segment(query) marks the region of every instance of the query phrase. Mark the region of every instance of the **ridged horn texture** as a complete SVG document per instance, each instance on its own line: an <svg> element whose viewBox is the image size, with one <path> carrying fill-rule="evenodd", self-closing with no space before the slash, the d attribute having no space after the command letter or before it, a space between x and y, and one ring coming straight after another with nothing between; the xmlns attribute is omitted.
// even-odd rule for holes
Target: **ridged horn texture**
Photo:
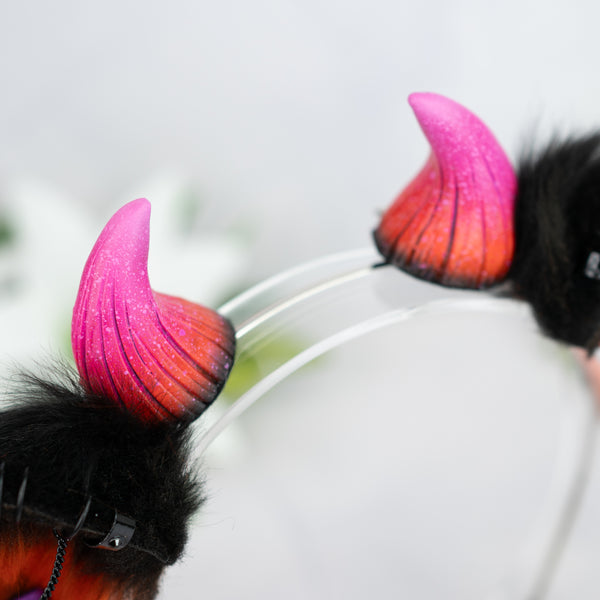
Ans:
<svg viewBox="0 0 600 600"><path fill-rule="evenodd" d="M235 334L229 322L214 311L181 299L154 292L150 287L147 268L149 237L150 203L144 199L138 199L122 207L110 220L100 235L85 265L74 310L72 324L72 346L77 367L83 383L89 392L109 397L143 420L152 423L171 420L188 422L199 416L216 397L222 388L233 365L235 346Z"/></svg>
<svg viewBox="0 0 600 600"><path fill-rule="evenodd" d="M417 93L409 96L409 102L423 131L431 146L431 154L424 167L387 210L374 234L376 246L387 261L415 276L451 287L483 288L491 286L505 277L511 264L514 248L514 231L513 218L516 189L516 176L508 158L491 132L474 114L450 99L431 93Z"/></svg>

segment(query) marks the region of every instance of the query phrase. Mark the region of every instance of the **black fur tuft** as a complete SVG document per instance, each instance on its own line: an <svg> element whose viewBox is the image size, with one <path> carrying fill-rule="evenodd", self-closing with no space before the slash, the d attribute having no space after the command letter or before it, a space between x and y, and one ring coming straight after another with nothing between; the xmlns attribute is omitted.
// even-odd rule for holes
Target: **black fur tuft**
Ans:
<svg viewBox="0 0 600 600"><path fill-rule="evenodd" d="M554 140L542 151L536 154L530 153L521 160L518 171L518 188L515 223L516 246L513 264L509 275L515 295L529 302L542 329L548 336L593 352L600 340L600 267L600 210L600 132L576 139Z"/></svg>
<svg viewBox="0 0 600 600"><path fill-rule="evenodd" d="M189 519L202 502L200 481L191 472L188 464L190 428L169 425L151 426L143 424L105 399L89 395L82 389L73 373L62 372L48 380L26 374L8 395L9 402L0 413L0 464L4 463L3 488L0 492L0 536L14 530L19 509L18 492L28 469L20 528L26 530L60 528L67 534L74 526L88 496L93 498L92 511L81 532L73 540L78 567L92 573L104 573L134 588L155 585L164 566L177 560L185 547ZM116 552L88 547L110 529L115 510L136 520L136 530L129 546Z"/></svg>

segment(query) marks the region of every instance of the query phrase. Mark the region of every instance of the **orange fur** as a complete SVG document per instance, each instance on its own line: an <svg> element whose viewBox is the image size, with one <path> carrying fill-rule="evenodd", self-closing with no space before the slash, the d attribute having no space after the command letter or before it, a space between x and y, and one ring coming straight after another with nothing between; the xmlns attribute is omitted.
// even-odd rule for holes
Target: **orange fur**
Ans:
<svg viewBox="0 0 600 600"><path fill-rule="evenodd" d="M10 535L7 540L5 531L0 539L0 600L10 600L35 588L45 589L52 572L57 546L55 538L51 531L39 532L34 536ZM86 573L73 561L73 554L68 547L62 573L52 597L55 600L115 600L124 598L117 588L115 584L100 575Z"/></svg>

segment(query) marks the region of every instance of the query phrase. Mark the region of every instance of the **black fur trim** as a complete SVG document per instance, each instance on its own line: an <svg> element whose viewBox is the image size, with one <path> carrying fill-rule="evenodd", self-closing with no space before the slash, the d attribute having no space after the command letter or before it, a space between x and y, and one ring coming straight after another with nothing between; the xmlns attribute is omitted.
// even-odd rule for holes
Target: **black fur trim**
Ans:
<svg viewBox="0 0 600 600"><path fill-rule="evenodd" d="M183 552L189 519L202 502L201 483L188 466L190 428L170 425L150 426L143 424L108 400L87 394L77 382L77 376L63 370L47 380L26 374L8 395L8 403L0 413L0 462L5 464L0 502L0 533L4 540L7 533L17 528L16 519L21 511L21 521L18 527L24 531L59 528L67 535L74 527L88 497L92 496L90 515L74 542L79 568L127 581L128 586L156 581L165 565L174 563ZM136 520L136 529L130 545L116 552L88 547L110 530L115 510ZM27 471L27 481L21 508L18 496Z"/></svg>
<svg viewBox="0 0 600 600"><path fill-rule="evenodd" d="M552 141L542 152L530 153L521 160L518 170L518 190L515 213L516 243L514 261L509 275L516 296L529 302L542 329L549 336L569 344L582 347L592 353L600 340L600 262L600 132L585 137Z"/></svg>

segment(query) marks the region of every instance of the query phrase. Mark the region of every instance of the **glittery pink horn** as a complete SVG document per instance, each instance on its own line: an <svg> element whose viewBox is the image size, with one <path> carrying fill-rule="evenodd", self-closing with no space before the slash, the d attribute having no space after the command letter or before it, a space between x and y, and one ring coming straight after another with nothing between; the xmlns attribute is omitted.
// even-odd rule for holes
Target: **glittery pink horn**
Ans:
<svg viewBox="0 0 600 600"><path fill-rule="evenodd" d="M150 203L144 199L138 199L122 207L110 220L100 235L85 265L74 310L72 324L72 346L77 367L83 383L90 392L108 397L145 421L152 423L164 421L190 421L199 416L216 397L225 383L233 363L235 346L235 335L230 323L216 312L188 301L154 292L150 287L147 268L149 237Z"/></svg>
<svg viewBox="0 0 600 600"><path fill-rule="evenodd" d="M514 246L513 218L516 189L516 176L508 158L491 132L475 115L459 104L440 95L429 93L416 93L409 96L409 102L431 147L431 154L424 167L387 210L374 234L376 245L386 260L415 276L453 287L483 288L495 284L506 276L512 261Z"/></svg>

